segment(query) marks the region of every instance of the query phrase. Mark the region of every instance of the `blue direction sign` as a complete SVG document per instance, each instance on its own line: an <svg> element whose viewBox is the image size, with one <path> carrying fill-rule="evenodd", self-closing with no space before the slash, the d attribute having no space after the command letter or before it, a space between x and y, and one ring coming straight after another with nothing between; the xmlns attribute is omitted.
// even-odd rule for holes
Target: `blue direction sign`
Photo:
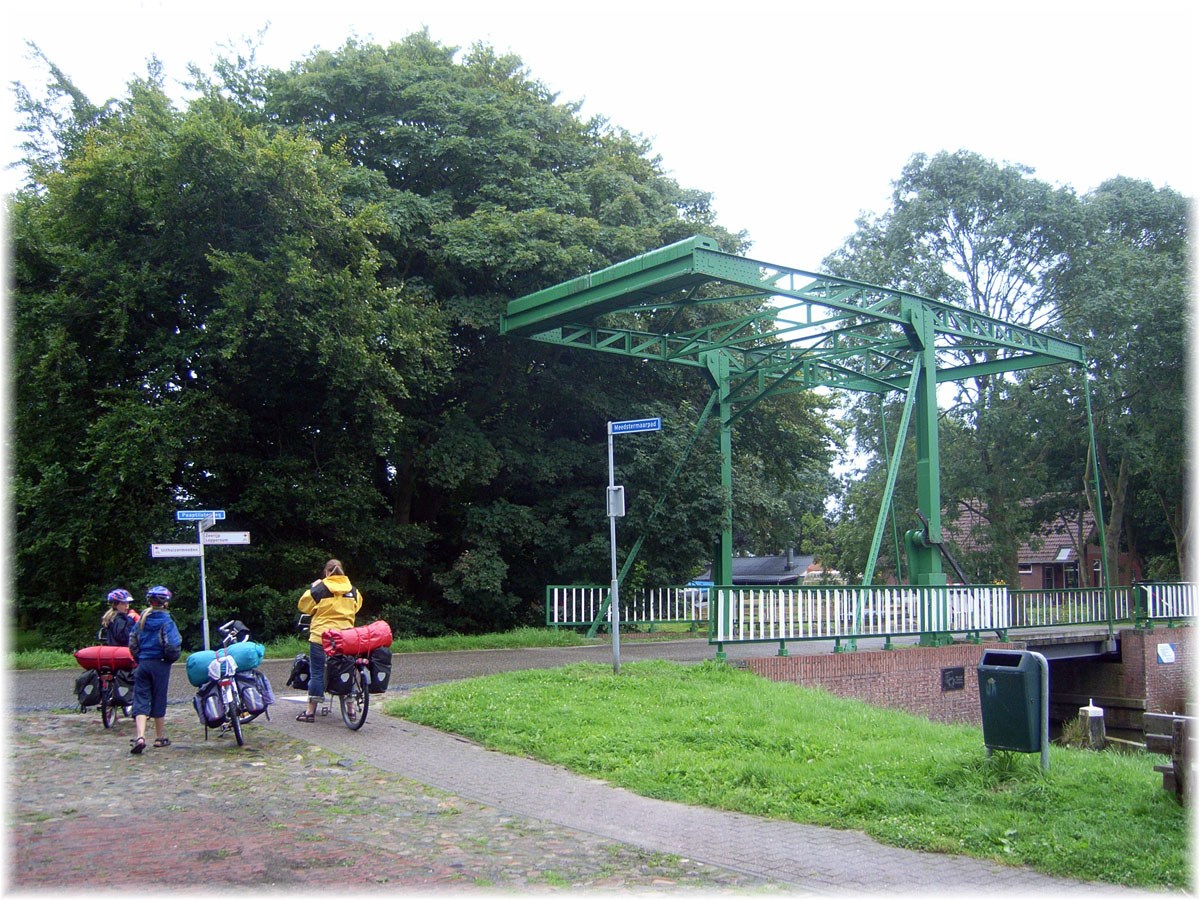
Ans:
<svg viewBox="0 0 1200 900"><path fill-rule="evenodd" d="M176 521L203 521L211 516L216 520L224 520L226 515L224 510L176 510Z"/></svg>
<svg viewBox="0 0 1200 900"><path fill-rule="evenodd" d="M656 431L661 430L661 417L622 421L609 423L609 433L614 435L641 432Z"/></svg>

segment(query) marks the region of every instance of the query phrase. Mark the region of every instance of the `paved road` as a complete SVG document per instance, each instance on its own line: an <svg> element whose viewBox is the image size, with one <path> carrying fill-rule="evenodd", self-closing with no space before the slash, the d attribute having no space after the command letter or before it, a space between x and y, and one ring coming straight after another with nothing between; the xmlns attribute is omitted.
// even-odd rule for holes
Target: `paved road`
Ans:
<svg viewBox="0 0 1200 900"><path fill-rule="evenodd" d="M1133 895L1141 892L1111 886L1046 876L1030 870L950 855L920 853L881 845L861 833L801 825L650 799L533 760L492 752L464 739L373 712L361 732L345 730L336 711L312 724L297 723L293 715L305 698L285 685L288 661L269 661L265 666L280 699L270 722L261 720L250 728L269 728L356 760L508 814L619 842L652 852L673 854L730 871L746 873L809 893L834 893L848 890L970 894L1054 892ZM612 663L611 646L566 649L409 654L394 657L393 689L403 691L413 686L516 669L552 667L583 660ZM19 673L13 698L26 709L61 706L70 701L71 672ZM655 657L692 662L713 658L713 649L703 639L662 643L622 643L622 663ZM735 648L730 657L774 654L774 644ZM178 701L188 701L192 690L183 676L172 687ZM828 652L828 647L805 645L812 652Z"/></svg>
<svg viewBox="0 0 1200 900"><path fill-rule="evenodd" d="M580 647L410 653L394 654L391 690L404 690L425 685L521 669L552 668L583 661L612 665L613 653L610 643ZM43 670L8 673L13 680L9 696L15 708L21 712L66 707L74 705L73 688L74 680L81 670ZM621 664L650 659L662 659L690 663L713 659L717 649L703 638L668 641L623 640L620 645ZM727 658L734 660L757 656L774 656L778 651L777 642L726 646ZM172 703L190 703L194 690L188 682L182 665L177 665L172 674L170 698ZM291 666L291 660L265 660L261 667L277 691L284 689ZM829 653L833 642L806 642L789 644L789 653ZM867 641L859 641L864 650L873 645Z"/></svg>

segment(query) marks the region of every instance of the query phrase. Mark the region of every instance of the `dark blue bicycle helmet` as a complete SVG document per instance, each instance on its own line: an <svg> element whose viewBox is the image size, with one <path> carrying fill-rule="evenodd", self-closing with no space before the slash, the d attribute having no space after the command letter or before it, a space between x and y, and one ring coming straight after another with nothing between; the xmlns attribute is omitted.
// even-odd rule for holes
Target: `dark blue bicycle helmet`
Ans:
<svg viewBox="0 0 1200 900"><path fill-rule="evenodd" d="M131 603L133 598L127 590L119 588L112 591L108 594L107 599L110 604L125 603Z"/></svg>
<svg viewBox="0 0 1200 900"><path fill-rule="evenodd" d="M167 605L171 599L171 591L164 586L159 585L149 589L146 594L146 599L156 605Z"/></svg>

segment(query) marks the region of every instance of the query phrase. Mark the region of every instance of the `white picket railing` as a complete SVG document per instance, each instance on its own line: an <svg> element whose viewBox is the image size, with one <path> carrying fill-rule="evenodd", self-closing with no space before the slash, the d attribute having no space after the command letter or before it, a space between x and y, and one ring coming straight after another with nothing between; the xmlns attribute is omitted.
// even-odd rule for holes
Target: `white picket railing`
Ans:
<svg viewBox="0 0 1200 900"><path fill-rule="evenodd" d="M1137 618L1173 620L1191 618L1195 613L1195 585L1154 583L1125 587L1012 592L1003 586L853 586L739 587L633 589L621 592L621 620L632 625L679 623L708 627L711 643L749 641L793 641L939 633L973 634L1021 629L1131 621ZM547 591L547 626L575 627L592 625L608 597L608 586L548 586ZM709 600L715 605L710 618ZM1134 592L1139 592L1135 611Z"/></svg>
<svg viewBox="0 0 1200 900"><path fill-rule="evenodd" d="M1144 594L1146 617L1151 620L1167 620L1191 618L1195 616L1195 585L1190 583L1142 583L1135 587Z"/></svg>
<svg viewBox="0 0 1200 900"><path fill-rule="evenodd" d="M668 587L651 589L639 589L620 592L621 618L623 623L644 624L665 624L669 623L706 624L708 617L708 589L689 587ZM548 586L547 591L547 626L552 627L561 626L576 627L592 624L608 598L610 590L607 586Z"/></svg>
<svg viewBox="0 0 1200 900"><path fill-rule="evenodd" d="M1024 628L1108 622L1109 617L1108 604L1111 593L1114 621L1124 621L1131 618L1130 587L1118 586L1107 592L1102 588L1035 590L1010 591L1012 610L1012 628Z"/></svg>
<svg viewBox="0 0 1200 900"><path fill-rule="evenodd" d="M712 637L713 642L829 639L868 636L887 636L933 632L972 632L1008 629L1007 588L989 585L941 587L890 586L860 587L822 586L783 588L755 587L714 588L718 601ZM730 615L723 615L727 603Z"/></svg>

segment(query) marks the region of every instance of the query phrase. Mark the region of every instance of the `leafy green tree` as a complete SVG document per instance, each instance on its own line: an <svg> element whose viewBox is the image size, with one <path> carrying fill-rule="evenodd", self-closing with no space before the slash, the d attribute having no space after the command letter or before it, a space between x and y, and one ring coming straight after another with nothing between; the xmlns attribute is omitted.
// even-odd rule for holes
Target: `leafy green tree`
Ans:
<svg viewBox="0 0 1200 900"><path fill-rule="evenodd" d="M348 166L304 137L244 124L217 103L196 103L184 114L173 109L158 81L134 83L129 98L14 203L17 342L15 500L22 618L35 621L67 599L99 598L113 583L155 580L180 585L179 566L145 562L147 542L167 537L174 508L187 505L225 508L254 534L255 546L221 555L212 575L224 605L269 634L294 603L292 586L309 581L318 557L344 548L379 560L402 555L420 535L372 526L388 457L403 438L402 403L437 384L445 365L439 311L421 292L385 287L377 280L378 255L369 235L379 226L377 209L347 213L338 194Z"/></svg>
<svg viewBox="0 0 1200 900"><path fill-rule="evenodd" d="M1097 431L1099 472L1107 503L1104 515L1110 565L1115 566L1118 549L1123 547L1140 556L1173 558L1174 565L1157 566L1176 576L1190 573L1187 490L1185 340L1190 324L1188 284L1189 200L1171 189L1127 178L1113 178L1082 198L1085 235L1062 269L1055 294L1068 336L1086 346L1090 360L1088 376ZM1094 496L1086 498L1095 515Z"/></svg>
<svg viewBox="0 0 1200 900"><path fill-rule="evenodd" d="M960 386L942 411L943 497L951 521L956 508L980 512L986 525L974 542L989 551L972 555L970 567L987 579L1001 577L1013 584L1016 546L1056 513L1087 508L1105 520L1107 551L1116 579L1127 582L1137 572L1114 570L1119 550L1159 559L1158 568L1180 572L1188 569L1185 490L1183 336L1186 332L1187 201L1176 192L1123 178L1115 178L1081 199L1032 179L1027 168L994 165L970 153L914 157L896 184L892 209L882 216L861 219L858 232L827 262L835 271L949 300L998 318L1056 332L1083 345L1089 358L1088 382L1094 402L1100 478L1104 487L1105 509L1097 509L1087 440L1088 424L1080 374L1062 367L974 379ZM866 412L853 419L858 444L880 460L878 426ZM882 487L882 474L873 476L879 487L859 487L850 494L860 505ZM964 349L963 361L984 361L986 353Z"/></svg>
<svg viewBox="0 0 1200 900"><path fill-rule="evenodd" d="M709 388L695 375L500 337L495 326L507 300L696 233L714 234L731 251L745 244L715 224L708 194L684 189L664 175L647 142L599 119L583 121L526 72L519 59L476 45L456 64L454 48L441 47L421 32L387 47L349 43L334 53L320 53L269 79L269 120L303 127L329 146L347 146L361 166L383 174L387 185L375 198L394 214L395 229L381 237L381 247L393 262L380 276L429 286L449 316L455 363L452 378L421 418L423 430L412 444L410 514L443 538L412 590L432 617L458 629L537 620L545 584L573 580L606 582L608 546L603 506L605 421L661 413L671 434L689 435ZM649 577L684 576L706 563L721 510L711 502L716 462L702 450L676 483L681 486L653 519L642 550ZM683 450L674 437L649 452L640 444L626 488L647 502L624 523L632 535L658 499L640 487L666 483ZM805 437L824 442L824 426L811 404L796 403L795 422L805 422ZM756 482L753 466L739 464L738 484ZM781 460L811 452L802 438ZM692 316L722 314L716 306Z"/></svg>
<svg viewBox="0 0 1200 900"><path fill-rule="evenodd" d="M17 271L17 527L21 617L36 624L63 597L86 602L116 582L163 581L193 594L195 575L144 557L147 542L195 537L169 524L175 507L222 507L255 541L250 547L211 553L206 560L212 616L235 613L266 637L291 623L297 593L329 555L343 558L367 595L368 615L383 614L400 632L479 631L538 621L546 583L605 580L609 564L604 504L606 420L662 414L667 430L621 463L631 495L641 498L627 523L645 529L643 577L678 581L706 563L721 512L712 444L700 444L656 517L648 514L680 461L709 387L697 374L499 336L499 316L511 298L698 232L714 236L731 252L747 244L715 223L708 196L667 179L648 142L598 119L583 121L526 72L519 59L476 45L463 57L420 32L388 47L351 41L337 51L318 51L284 71L257 68L251 59L222 60L210 74L193 71L196 98L181 112L168 101L154 70L117 103L78 106L71 139L42 156L13 208ZM786 504L747 505L755 540L782 540L798 510L814 506L831 441L821 402L808 397L745 417L736 475L749 497L789 496ZM729 312L714 304L685 313L698 321ZM43 135L66 132L45 118L29 125ZM30 115L49 115L51 104L30 103ZM61 83L57 98L78 97Z"/></svg>
<svg viewBox="0 0 1200 900"><path fill-rule="evenodd" d="M1053 327L1059 316L1050 291L1079 231L1078 202L1068 189L1051 187L1035 179L1027 168L993 163L971 152L914 155L895 183L891 209L882 215L861 217L856 233L824 264L833 272L945 300L995 318L1035 328ZM1044 477L1037 464L1037 450L1020 437L1022 423L1013 393L1019 377L983 374L956 384L942 395L943 504L948 522L966 503L986 512L987 534L980 537L996 551L988 560L977 560L982 576L1016 582L1016 547L1034 528L1033 508L1024 501L1044 491ZM996 351L964 340L954 352L961 364L983 363L994 357ZM878 426L870 414L859 417L858 442L868 452L879 451Z"/></svg>

